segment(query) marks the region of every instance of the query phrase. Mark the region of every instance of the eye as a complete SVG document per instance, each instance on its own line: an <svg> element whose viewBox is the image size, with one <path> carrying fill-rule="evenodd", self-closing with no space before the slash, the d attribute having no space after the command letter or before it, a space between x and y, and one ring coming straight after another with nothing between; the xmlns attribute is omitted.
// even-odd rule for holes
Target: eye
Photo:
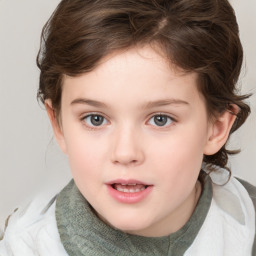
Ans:
<svg viewBox="0 0 256 256"><path fill-rule="evenodd" d="M161 127L167 126L171 124L171 123L175 121L169 116L161 114L157 114L157 115L152 116L149 121L148 123L151 125Z"/></svg>
<svg viewBox="0 0 256 256"><path fill-rule="evenodd" d="M95 114L91 114L86 116L82 119L86 124L87 125L92 127L96 127L101 126L107 124L107 122L106 118L101 115Z"/></svg>

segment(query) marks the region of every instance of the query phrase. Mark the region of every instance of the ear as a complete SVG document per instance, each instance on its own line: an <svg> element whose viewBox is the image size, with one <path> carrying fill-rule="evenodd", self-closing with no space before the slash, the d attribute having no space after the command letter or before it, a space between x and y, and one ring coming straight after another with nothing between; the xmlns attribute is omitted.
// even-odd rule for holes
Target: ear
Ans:
<svg viewBox="0 0 256 256"><path fill-rule="evenodd" d="M205 144L204 154L207 155L212 155L218 152L221 148L226 142L229 136L230 131L236 119L236 116L239 111L239 110L238 106L232 104L229 109L228 109L217 117L212 123L210 123L208 139L206 145Z"/></svg>
<svg viewBox="0 0 256 256"><path fill-rule="evenodd" d="M52 106L52 104L51 100L46 99L44 104L49 118L51 123L52 127L55 137L56 140L59 146L63 152L64 153L66 154L66 145L64 135L58 119L56 115L56 113Z"/></svg>

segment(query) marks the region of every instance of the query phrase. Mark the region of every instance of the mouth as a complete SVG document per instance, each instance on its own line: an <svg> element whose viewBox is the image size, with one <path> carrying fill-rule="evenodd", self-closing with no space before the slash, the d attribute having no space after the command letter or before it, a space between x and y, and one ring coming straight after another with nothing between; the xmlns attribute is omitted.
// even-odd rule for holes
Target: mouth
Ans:
<svg viewBox="0 0 256 256"><path fill-rule="evenodd" d="M111 182L107 183L108 190L110 195L116 200L122 203L128 203L128 204L141 202L142 201L151 194L151 193L153 189L153 185L138 181L134 180L127 180L129 181L123 180L116 180Z"/></svg>
<svg viewBox="0 0 256 256"><path fill-rule="evenodd" d="M143 191L148 188L148 185L134 183L130 184L120 183L115 183L111 184L112 188L118 191L126 193L137 193Z"/></svg>

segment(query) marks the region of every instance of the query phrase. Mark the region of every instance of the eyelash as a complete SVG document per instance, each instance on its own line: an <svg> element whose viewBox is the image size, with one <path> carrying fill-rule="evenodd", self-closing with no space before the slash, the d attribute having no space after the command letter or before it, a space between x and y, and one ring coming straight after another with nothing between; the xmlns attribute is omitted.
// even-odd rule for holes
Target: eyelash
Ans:
<svg viewBox="0 0 256 256"><path fill-rule="evenodd" d="M104 117L104 115L97 113L90 113L80 119L82 120L81 121L85 123L86 127L92 130L96 130L101 128L101 127L106 125L106 124L110 122L108 122L106 117ZM156 113L152 115L151 115L147 122L145 123L150 123L150 120L157 117L166 118L168 123L168 125L164 124L162 126L160 125L156 125L150 124L153 126L159 129L159 128L161 129L162 128L163 129L172 125L177 122L177 120L170 116L166 114L162 113ZM97 125L93 125L91 121L93 120L91 119L93 116L103 118L103 124L99 124L97 127ZM90 118L90 123L92 124L89 124L86 121L87 118Z"/></svg>
<svg viewBox="0 0 256 256"><path fill-rule="evenodd" d="M104 117L104 115L97 113L90 113L86 115L81 118L81 121L84 122L84 123L86 127L92 130L96 130L101 128L101 127L106 125L107 122L108 124L107 118ZM88 124L86 121L87 118L90 118L90 122L92 121L91 119L93 116L96 117L104 118L103 119L104 124L103 125L101 124L97 126L98 125Z"/></svg>
<svg viewBox="0 0 256 256"><path fill-rule="evenodd" d="M178 121L169 115L162 113L156 113L152 115L151 116L147 122L148 124L150 121L150 120L157 117L165 118L168 120L165 122L170 122L167 125L165 124L161 126L162 125L151 125L159 129L163 128L161 129L163 129L168 127L172 125ZM154 121L156 121L155 119Z"/></svg>

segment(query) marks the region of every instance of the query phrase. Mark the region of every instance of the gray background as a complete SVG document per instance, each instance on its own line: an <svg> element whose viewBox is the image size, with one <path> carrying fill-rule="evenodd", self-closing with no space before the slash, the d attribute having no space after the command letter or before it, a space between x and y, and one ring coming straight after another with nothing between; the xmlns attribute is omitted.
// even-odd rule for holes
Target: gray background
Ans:
<svg viewBox="0 0 256 256"><path fill-rule="evenodd" d="M54 193L64 186L71 177L68 168L66 159L57 148L45 110L36 101L39 73L35 63L36 56L39 46L40 31L42 27L60 0L0 0L0 199L0 227L8 214L14 209L39 192L46 190L50 193ZM241 37L245 52L245 61L240 81L243 85L242 93L256 93L256 0L232 0L231 3L235 9L240 27ZM242 148L242 153L230 159L230 165L234 173L256 185L256 95L250 98L252 114L244 126L231 137L230 148Z"/></svg>

